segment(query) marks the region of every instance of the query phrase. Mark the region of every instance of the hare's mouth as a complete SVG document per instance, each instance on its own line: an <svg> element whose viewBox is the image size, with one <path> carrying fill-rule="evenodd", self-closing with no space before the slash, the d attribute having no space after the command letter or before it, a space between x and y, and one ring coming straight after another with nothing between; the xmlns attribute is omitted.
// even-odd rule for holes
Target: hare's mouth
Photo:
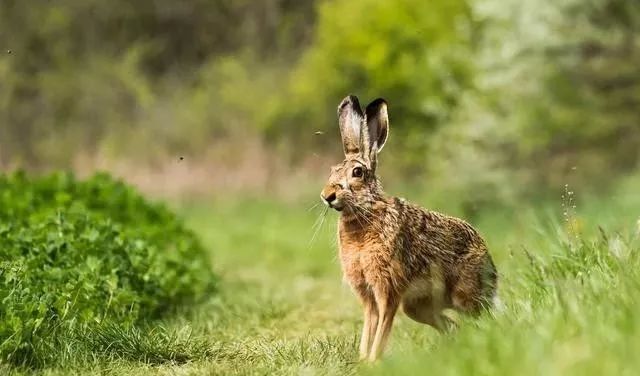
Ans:
<svg viewBox="0 0 640 376"><path fill-rule="evenodd" d="M325 199L325 204L329 207L337 211L342 211L344 207L342 201L336 198L330 201L326 200Z"/></svg>
<svg viewBox="0 0 640 376"><path fill-rule="evenodd" d="M333 192L327 195L323 193L320 195L323 202L323 203L329 207L338 211L342 211L344 207L342 200L340 200L337 196L335 192Z"/></svg>
<svg viewBox="0 0 640 376"><path fill-rule="evenodd" d="M337 211L342 211L344 207L344 206L341 201L336 199L330 202L327 202L327 205L331 208Z"/></svg>

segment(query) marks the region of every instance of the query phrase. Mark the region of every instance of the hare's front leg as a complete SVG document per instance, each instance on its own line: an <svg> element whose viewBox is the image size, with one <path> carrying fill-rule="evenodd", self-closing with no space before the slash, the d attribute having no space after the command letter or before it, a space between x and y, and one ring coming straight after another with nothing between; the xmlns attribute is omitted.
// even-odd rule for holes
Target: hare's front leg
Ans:
<svg viewBox="0 0 640 376"><path fill-rule="evenodd" d="M363 298L362 299L364 314L364 320L359 349L360 361L368 358L370 347L371 349L371 342L375 335L378 323L378 311L373 296L370 295Z"/></svg>
<svg viewBox="0 0 640 376"><path fill-rule="evenodd" d="M375 361L383 351L387 341L393 322L396 313L398 308L400 299L392 294L376 291L375 295L378 312L378 321L375 335L369 356L369 361Z"/></svg>

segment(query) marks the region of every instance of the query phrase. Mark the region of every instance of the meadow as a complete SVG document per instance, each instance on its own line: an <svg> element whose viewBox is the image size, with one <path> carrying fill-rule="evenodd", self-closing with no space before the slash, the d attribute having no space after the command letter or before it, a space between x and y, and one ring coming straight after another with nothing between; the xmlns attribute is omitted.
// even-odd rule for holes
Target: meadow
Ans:
<svg viewBox="0 0 640 376"><path fill-rule="evenodd" d="M557 201L550 200L541 206L523 202L516 208L503 208L476 218L474 223L486 237L500 273L500 292L505 309L465 321L454 333L442 334L400 315L393 330L389 350L381 361L371 364L357 362L357 344L361 314L356 300L341 280L335 240L336 213L327 213L323 223L323 208L313 208L318 196L311 193L295 200L236 197L201 199L170 204L198 235L209 252L218 281L217 289L199 303L180 306L170 314L125 330L112 329L102 337L109 351L96 351L81 343L57 350L61 353L55 365L38 368L3 366L5 373L58 375L79 374L124 374L187 375L231 374L248 375L279 374L403 374L484 375L507 374L538 375L635 375L640 369L640 361L636 355L640 349L640 318L636 315L640 300L640 244L638 180L629 178L606 199L579 195L579 191L558 192ZM429 207L431 196L414 189L408 197Z"/></svg>
<svg viewBox="0 0 640 376"><path fill-rule="evenodd" d="M0 375L204 375L375 374L498 375L640 375L640 222L640 1L623 0L295 0L190 0L4 1L0 1ZM378 170L388 192L469 221L484 235L499 271L503 309L463 323L455 333L441 334L399 315L386 356L374 365L356 361L362 313L356 299L342 280L337 256L335 211L325 212L318 197L329 167L343 156L335 109L348 94L357 95L364 104L382 96L389 104L390 136Z"/></svg>

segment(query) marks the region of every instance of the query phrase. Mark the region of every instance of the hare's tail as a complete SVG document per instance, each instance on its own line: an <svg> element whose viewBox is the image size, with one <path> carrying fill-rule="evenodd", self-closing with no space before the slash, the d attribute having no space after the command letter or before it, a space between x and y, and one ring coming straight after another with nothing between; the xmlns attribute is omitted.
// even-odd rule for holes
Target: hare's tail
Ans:
<svg viewBox="0 0 640 376"><path fill-rule="evenodd" d="M496 292L492 299L492 306L493 306L492 310L495 316L503 313L506 311L506 307L504 303L500 297L499 296L497 292Z"/></svg>
<svg viewBox="0 0 640 376"><path fill-rule="evenodd" d="M504 313L506 309L506 307L504 303L500 297L498 290L498 275L497 270L490 256L488 258L490 274L490 282L487 284L489 289L491 289L490 293L491 295L491 301L492 311L494 315L498 315Z"/></svg>
<svg viewBox="0 0 640 376"><path fill-rule="evenodd" d="M498 276L497 269L490 255L487 252L483 272L483 295L489 305L494 313L504 312L505 307L498 293Z"/></svg>

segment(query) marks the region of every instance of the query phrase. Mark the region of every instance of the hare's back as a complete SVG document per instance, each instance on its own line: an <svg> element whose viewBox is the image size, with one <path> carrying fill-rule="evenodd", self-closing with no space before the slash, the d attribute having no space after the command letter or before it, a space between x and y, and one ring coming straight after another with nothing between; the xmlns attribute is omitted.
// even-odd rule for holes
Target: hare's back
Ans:
<svg viewBox="0 0 640 376"><path fill-rule="evenodd" d="M398 199L395 204L401 207L398 209L400 222L398 227L403 245L407 252L414 253L420 253L430 259L438 259L442 261L454 262L460 258L470 253L482 254L487 253L486 244L478 232L468 223L461 219L426 209L414 204Z"/></svg>

